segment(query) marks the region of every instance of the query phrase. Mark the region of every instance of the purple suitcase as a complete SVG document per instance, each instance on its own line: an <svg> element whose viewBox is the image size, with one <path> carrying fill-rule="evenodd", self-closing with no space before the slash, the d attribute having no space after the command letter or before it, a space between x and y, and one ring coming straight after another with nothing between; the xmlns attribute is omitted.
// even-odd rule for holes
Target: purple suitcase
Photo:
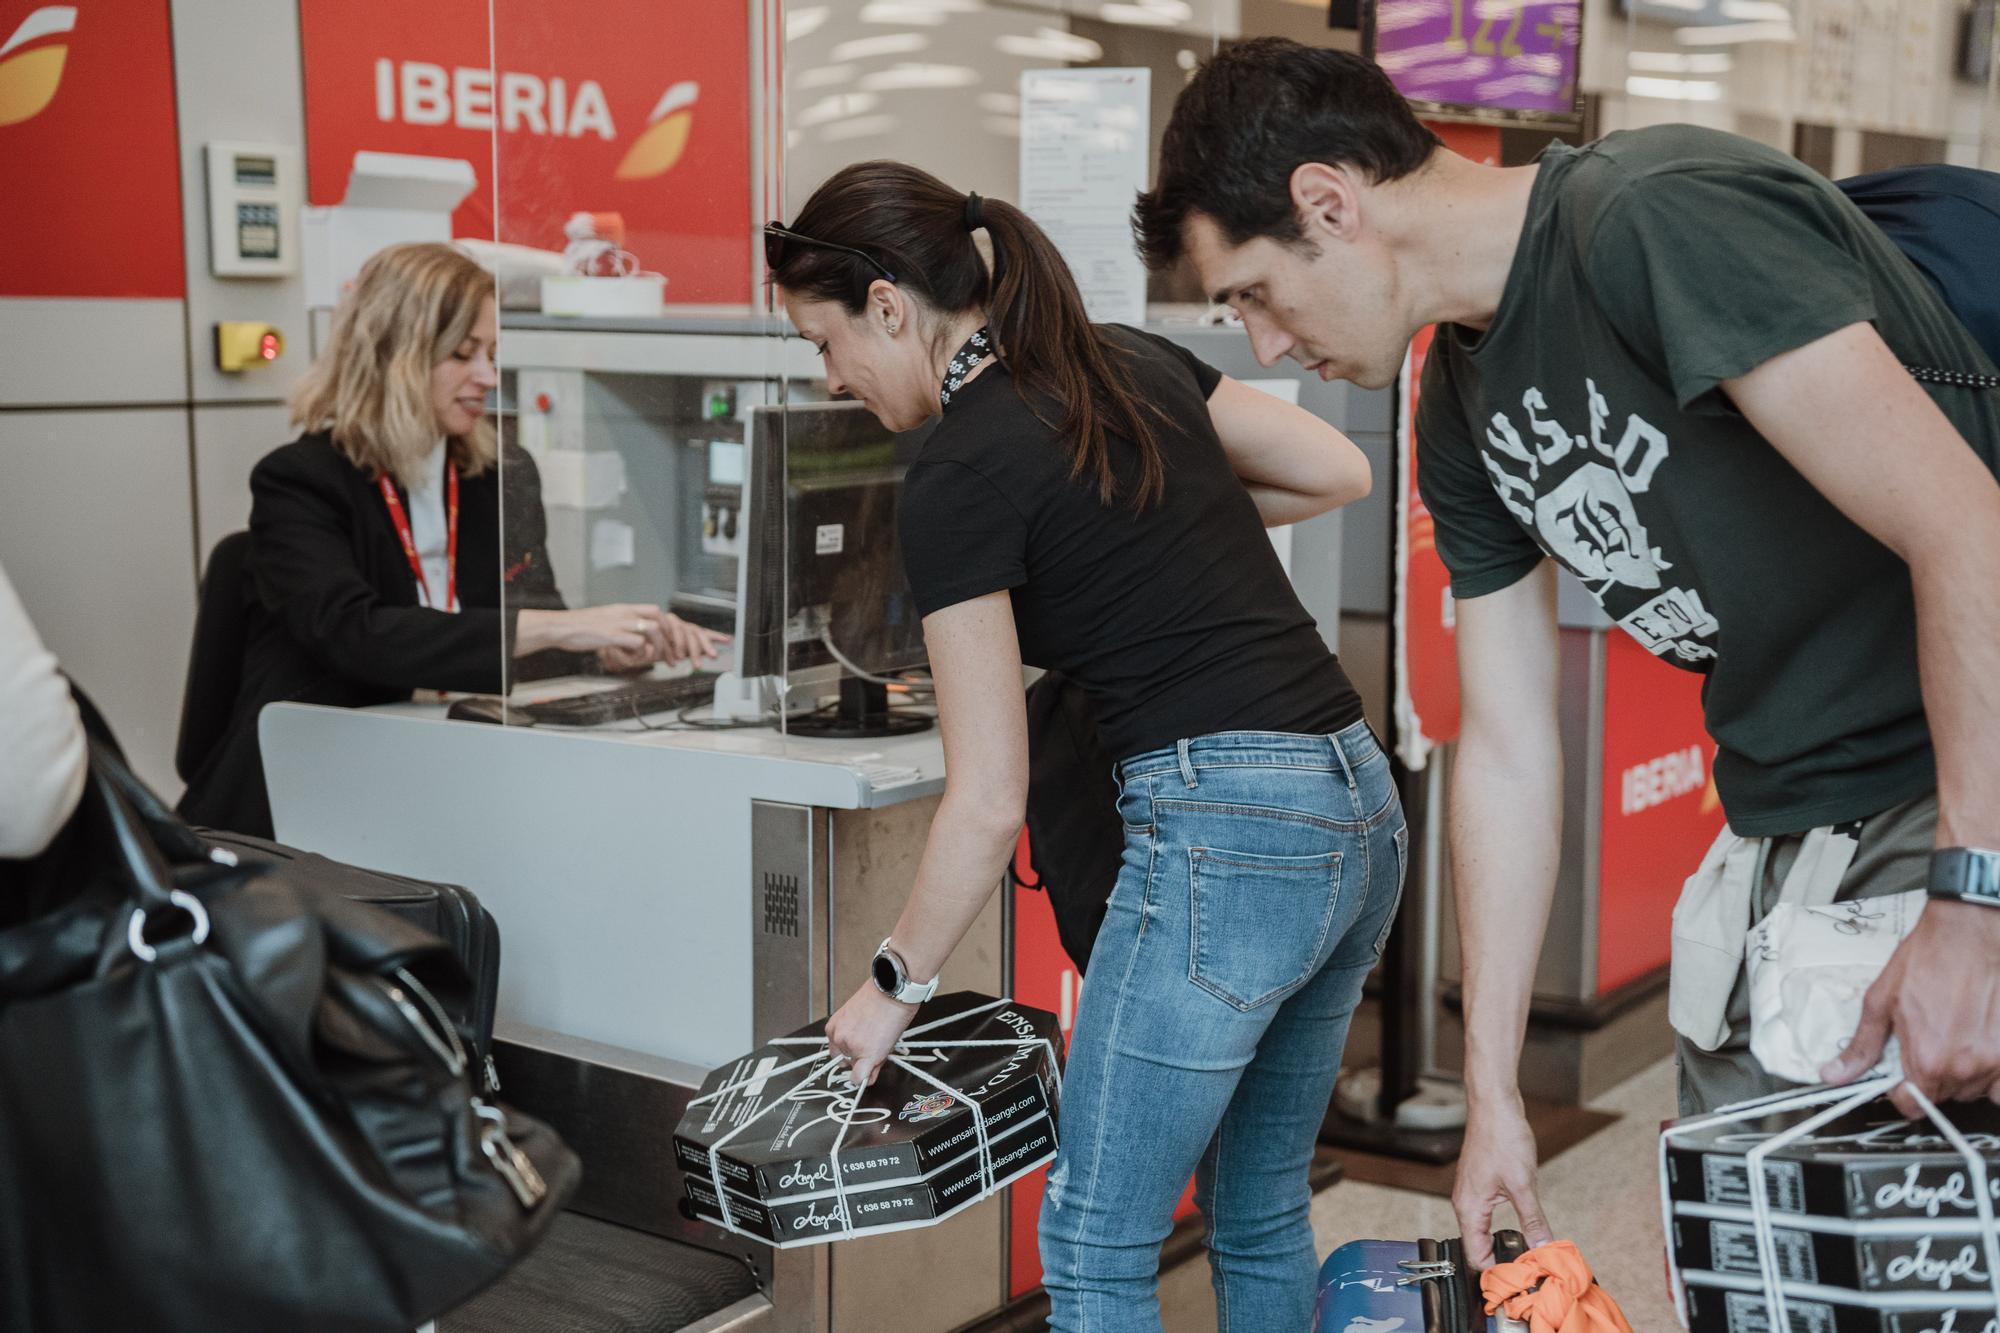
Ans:
<svg viewBox="0 0 2000 1333"><path fill-rule="evenodd" d="M1456 1238L1447 1240L1422 1239L1415 1241L1360 1240L1339 1246L1322 1265L1312 1333L1506 1333L1526 1327L1515 1321L1485 1316L1476 1273L1465 1263L1462 1242ZM1518 1257L1527 1247L1519 1232L1505 1231L1494 1234L1495 1260L1506 1261Z"/></svg>

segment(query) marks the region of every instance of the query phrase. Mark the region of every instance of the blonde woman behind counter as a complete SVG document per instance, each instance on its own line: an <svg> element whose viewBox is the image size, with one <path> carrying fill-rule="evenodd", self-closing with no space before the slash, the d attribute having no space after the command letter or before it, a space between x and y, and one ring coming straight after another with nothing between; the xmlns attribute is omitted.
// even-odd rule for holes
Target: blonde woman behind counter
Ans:
<svg viewBox="0 0 2000 1333"><path fill-rule="evenodd" d="M722 637L649 605L622 604L565 610L548 562L537 474L526 452L509 447L503 497L495 432L485 413L486 396L496 384L493 279L463 252L444 244L405 244L386 249L367 261L334 321L329 346L294 391L291 408L302 437L266 455L252 474L251 544L242 593L247 621L242 677L229 730L194 775L179 811L193 823L269 837L273 833L257 737L257 715L267 703L286 700L355 707L406 699L417 688L499 693L509 681L591 668L619 672L715 654Z"/></svg>

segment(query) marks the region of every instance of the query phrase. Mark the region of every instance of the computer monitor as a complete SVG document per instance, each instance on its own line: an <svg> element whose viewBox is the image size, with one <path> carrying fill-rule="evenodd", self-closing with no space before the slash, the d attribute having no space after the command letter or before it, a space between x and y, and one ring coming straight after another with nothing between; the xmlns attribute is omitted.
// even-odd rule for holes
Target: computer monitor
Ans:
<svg viewBox="0 0 2000 1333"><path fill-rule="evenodd" d="M896 516L902 480L929 430L891 433L861 404L842 402L753 409L744 503L745 535L738 614L738 673L741 677L782 676L790 692L817 685L840 688L838 712L791 719L786 730L799 735L879 736L926 729L930 718L890 712L883 678L927 663L921 623L903 567Z"/></svg>

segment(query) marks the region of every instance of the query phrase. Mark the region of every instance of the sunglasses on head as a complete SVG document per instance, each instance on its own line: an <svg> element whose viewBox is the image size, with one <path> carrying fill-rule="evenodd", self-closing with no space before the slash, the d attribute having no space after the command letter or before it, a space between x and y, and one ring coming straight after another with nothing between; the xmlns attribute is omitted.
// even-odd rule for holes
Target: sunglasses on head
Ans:
<svg viewBox="0 0 2000 1333"><path fill-rule="evenodd" d="M765 259L768 267L774 270L781 268L788 245L821 249L847 254L860 258L893 284L896 280L894 274L877 259L863 251L855 248L809 237L793 231L774 220L763 227Z"/></svg>

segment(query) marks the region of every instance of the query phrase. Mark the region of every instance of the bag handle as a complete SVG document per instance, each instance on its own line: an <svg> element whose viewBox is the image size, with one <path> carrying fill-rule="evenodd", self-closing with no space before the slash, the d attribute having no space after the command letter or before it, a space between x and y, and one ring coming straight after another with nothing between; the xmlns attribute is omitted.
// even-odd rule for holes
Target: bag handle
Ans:
<svg viewBox="0 0 2000 1333"><path fill-rule="evenodd" d="M156 840L200 843L101 741L90 740L90 776L102 803L113 846L112 850L136 903L127 924L126 940L131 952L144 963L152 963L158 952L145 936L147 919L151 913L178 909L191 919L190 939L197 946L205 941L211 928L204 905L193 895L175 887L168 862Z"/></svg>
<svg viewBox="0 0 2000 1333"><path fill-rule="evenodd" d="M206 863L213 859L212 849L196 834L147 786L133 773L122 758L107 749L101 751L93 747L92 774L101 774L116 790L130 812L143 826L155 846L169 864Z"/></svg>
<svg viewBox="0 0 2000 1333"><path fill-rule="evenodd" d="M90 740L89 767L91 783L102 805L111 836L111 853L137 904L143 909L164 910L172 906L174 887L168 864L146 831L125 792L138 781L99 741Z"/></svg>

